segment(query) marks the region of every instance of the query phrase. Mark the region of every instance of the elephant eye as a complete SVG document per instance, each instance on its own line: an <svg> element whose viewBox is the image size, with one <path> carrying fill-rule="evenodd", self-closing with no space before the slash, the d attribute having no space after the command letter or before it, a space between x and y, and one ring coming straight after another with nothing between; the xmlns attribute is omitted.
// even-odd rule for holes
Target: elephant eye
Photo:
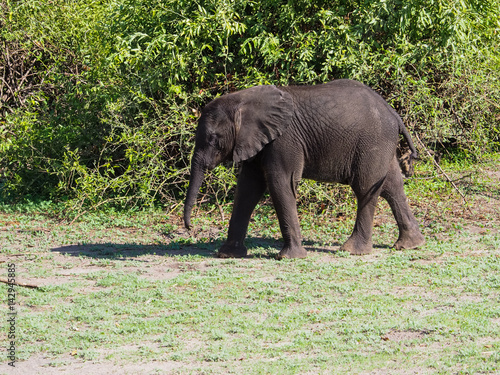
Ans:
<svg viewBox="0 0 500 375"><path fill-rule="evenodd" d="M219 139L215 134L211 134L209 137L209 145L218 149L220 148L220 144Z"/></svg>

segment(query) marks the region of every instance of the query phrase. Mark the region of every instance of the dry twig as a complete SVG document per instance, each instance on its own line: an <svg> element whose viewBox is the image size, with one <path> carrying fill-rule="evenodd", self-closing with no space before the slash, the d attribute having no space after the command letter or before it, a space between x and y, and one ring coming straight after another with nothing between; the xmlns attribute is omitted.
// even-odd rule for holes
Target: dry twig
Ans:
<svg viewBox="0 0 500 375"><path fill-rule="evenodd" d="M3 283L11 285L14 285L23 287L35 289L39 289L41 287L36 285L26 283L16 282L11 282L7 279L3 278L0 278L0 282Z"/></svg>
<svg viewBox="0 0 500 375"><path fill-rule="evenodd" d="M462 198L466 205L468 211L472 214L469 203L466 198L464 194L460 191L454 182L449 176L441 167L436 161L432 155L417 135L415 135L416 138L420 144L426 152L426 153L433 162L434 165L438 168L442 175L444 175L446 179L459 194Z"/></svg>

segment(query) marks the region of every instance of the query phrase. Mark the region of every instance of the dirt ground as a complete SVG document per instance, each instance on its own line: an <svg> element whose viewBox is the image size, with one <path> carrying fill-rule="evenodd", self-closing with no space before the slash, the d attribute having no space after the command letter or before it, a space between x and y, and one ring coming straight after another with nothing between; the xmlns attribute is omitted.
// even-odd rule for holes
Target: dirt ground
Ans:
<svg viewBox="0 0 500 375"><path fill-rule="evenodd" d="M19 265L17 282L40 286L63 284L70 278L76 278L95 271L105 269L110 265L97 262L91 257L84 256L97 251L105 252L107 243L113 238L113 243L118 244L109 251L119 251L124 257L141 254L141 265L137 265L143 272L143 277L153 280L173 278L181 273L183 265L176 262L172 255L196 255L201 251L212 252L210 248L200 249L199 245L181 245L186 238L191 238L207 243L210 239L221 235L227 229L221 227L198 229L194 234L182 229L180 218L172 218L170 224L178 229L171 233L157 233L153 230L122 227L78 234L79 228L65 236L53 234L59 224L55 222L34 222L32 226L20 229L14 214L0 214L0 240L1 249L8 247L12 254L0 254L0 265L14 261ZM465 209L462 199L456 194L446 207L448 212L439 213L442 207L430 205L424 215L424 226L435 220L436 216L443 215L439 221L445 229L455 222L460 222L463 229L472 235L481 236L486 233L498 233L500 229L500 166L493 164L483 170L487 183L482 189L469 185L466 197L471 202L470 209ZM183 362L124 363L83 361L69 353L54 359L43 354L32 355L28 360L15 362L15 368L9 366L4 362L0 364L0 374L22 375L27 374L111 374L116 373L127 374L174 373L182 372ZM55 264L59 265L54 275L26 278L21 275L28 273L23 263L33 256L38 256L46 251L52 256L46 260L46 267L51 267ZM422 332L406 332L392 331L387 336L387 340L395 341L405 339L407 335L426 335ZM404 374L419 374L428 373L426 369L409 369L399 373ZM385 214L377 216L375 225L381 225L392 218ZM272 239L255 239L268 247L276 246L276 241ZM323 257L328 258L328 251L338 251L338 245L325 246ZM431 235L445 240L447 235L438 232ZM86 284L82 276L82 288L91 288L90 283ZM457 180L456 185L468 184L463 180ZM197 267L204 268L204 262L198 262ZM4 340L6 336L4 331L0 337ZM171 272L164 273L167 265ZM207 363L207 372L211 365ZM378 370L376 374L385 373Z"/></svg>

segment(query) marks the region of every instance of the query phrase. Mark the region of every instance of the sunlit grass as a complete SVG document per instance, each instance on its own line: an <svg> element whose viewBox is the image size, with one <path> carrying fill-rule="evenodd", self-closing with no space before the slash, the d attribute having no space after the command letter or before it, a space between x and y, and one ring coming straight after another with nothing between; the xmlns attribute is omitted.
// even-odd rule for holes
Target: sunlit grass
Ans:
<svg viewBox="0 0 500 375"><path fill-rule="evenodd" d="M405 188L428 242L422 249L397 251L390 247L397 237L397 229L387 204L380 202L375 219L373 255L357 257L338 251L340 245L349 235L354 222L354 207L340 205L342 214L332 206L320 213L299 209L304 242L310 254L307 259L278 261L274 259L281 246L281 236L274 209L268 204L260 205L253 216L247 242L250 257L243 259L218 259L213 256L226 236L228 216L207 215L202 208L193 221L193 232L184 231L179 212L167 217L161 210L126 212L99 212L85 216L71 224L41 205L38 209L9 208L0 213L2 258L16 264L18 280L40 285L39 289L17 288L18 334L18 365L41 353L59 368L67 367L68 355L74 361L112 362L122 365L155 361L160 369L168 364L170 373L337 373L396 372L404 368L421 373L496 373L500 368L500 313L498 292L500 285L500 218L495 213L495 197L489 198L484 192L496 194L491 174L478 172L474 178L474 189L464 190L473 206L473 213L458 215L451 208L461 207L461 197L434 179L417 179L433 172L421 164L414 179L407 180ZM450 176L469 172L463 165L451 164L446 167ZM0 283L0 293L5 295L7 286Z"/></svg>

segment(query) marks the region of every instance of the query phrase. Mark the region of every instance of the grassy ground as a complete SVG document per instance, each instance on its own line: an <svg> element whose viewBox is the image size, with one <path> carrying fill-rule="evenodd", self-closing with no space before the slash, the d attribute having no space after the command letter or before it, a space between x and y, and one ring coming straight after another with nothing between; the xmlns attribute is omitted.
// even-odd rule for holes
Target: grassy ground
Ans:
<svg viewBox="0 0 500 375"><path fill-rule="evenodd" d="M251 254L247 259L217 259L213 255L225 236L229 214L197 212L192 232L183 230L178 211L168 216L161 212L103 213L83 215L74 224L57 218L52 205L0 206L0 278L8 278L8 264L15 264L15 281L39 287L15 286L16 338L16 368L8 366L8 285L0 284L2 305L0 373L17 374L85 373L174 374L199 373L290 374L346 373L353 374L401 374L500 373L500 171L498 155L481 164L443 163L444 169L467 199L467 203L431 165L419 165L416 177L406 181L408 197L428 242L420 250L398 251L391 249L397 229L387 204L381 201L375 217L374 253L357 258L338 251L339 245L347 239L354 222L354 202L348 199L341 207L308 207L300 212L304 239L309 255L306 260L274 261L280 247L280 235L274 211L267 206L259 207L253 218L247 243Z"/></svg>

